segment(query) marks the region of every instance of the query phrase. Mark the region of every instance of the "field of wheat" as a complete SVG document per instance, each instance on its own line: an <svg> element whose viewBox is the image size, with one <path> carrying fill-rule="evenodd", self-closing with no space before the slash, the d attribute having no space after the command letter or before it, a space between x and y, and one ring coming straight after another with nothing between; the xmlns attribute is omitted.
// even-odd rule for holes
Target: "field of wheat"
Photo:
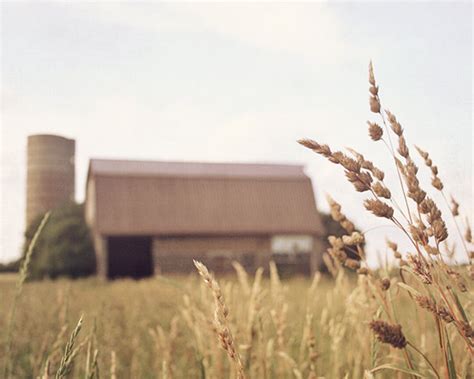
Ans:
<svg viewBox="0 0 474 379"><path fill-rule="evenodd" d="M164 278L160 277L137 282L124 280L106 283L91 279L74 281L61 280L26 284L18 303L9 366L11 378L54 377L60 366L66 346L79 319L83 317L82 326L74 342L68 376L76 378L99 377L124 378L224 378L238 375L234 361L221 346L219 324L215 324L215 302L212 291L196 276ZM261 272L251 277L240 269L234 277L219 278L219 283L228 312L226 318L235 351L239 355L244 375L254 378L355 378L370 377L385 378L410 376L405 360L405 353L414 365L414 376L431 378L435 375L426 360L414 349L398 349L381 342L370 331L370 320L384 316L384 302L396 321L403 325L402 333L409 342L425 353L434 367L443 368L444 358L440 352L436 320L430 312L410 301L409 294L392 279L387 290L388 282L378 288L365 276L356 277L341 270L335 279L327 275L317 275L311 280L307 278L280 279L274 269L269 277L262 277ZM446 337L450 342L458 377L467 378L471 369L470 358L461 336L454 326L447 326ZM0 281L2 300L0 330L7 331L8 309L14 298L16 277L7 277ZM415 278L407 282L414 285Z"/></svg>
<svg viewBox="0 0 474 379"><path fill-rule="evenodd" d="M448 199L437 167L428 153L420 148L409 149L402 126L393 113L382 109L372 63L369 67L370 110L377 120L368 121L370 138L386 150L393 162L391 173L399 181L401 197L395 200L393 188L388 188L383 171L357 151L348 148L350 156L308 138L298 142L343 169L345 175L356 191L368 195L362 205L376 218L390 221L410 245L409 250L400 251L398 241L386 241L395 263L384 268L370 269L366 260L365 235L357 231L335 199L328 198L332 218L344 228L346 235L329 237L330 248L323 258L330 272L325 275L318 273L312 278L295 278L281 280L274 264L251 275L235 262L235 275L216 279L201 262L195 262L196 274L188 277L158 277L138 282L123 280L108 283L93 279L72 281L62 280L27 283L28 266L36 239L48 217L44 219L25 256L18 276L0 279L1 306L0 323L4 345L2 372L4 378L100 378L353 378L472 378L474 370L473 290L474 270L474 241L468 219L461 217L460 206L454 198ZM431 183L426 187L418 178L418 168L413 151L417 151L417 159L431 175ZM447 231L447 218L455 225L454 231ZM434 201L433 191L444 201ZM455 241L459 242L457 250L453 249Z"/></svg>

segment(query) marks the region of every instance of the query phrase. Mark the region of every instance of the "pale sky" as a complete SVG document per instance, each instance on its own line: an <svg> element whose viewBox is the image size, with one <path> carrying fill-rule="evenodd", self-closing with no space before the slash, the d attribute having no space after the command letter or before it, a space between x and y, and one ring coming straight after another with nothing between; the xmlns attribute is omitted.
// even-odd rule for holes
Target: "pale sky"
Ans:
<svg viewBox="0 0 474 379"><path fill-rule="evenodd" d="M354 192L341 171L296 143L299 138L310 137L339 149L352 146L386 170L389 183L395 183L393 167L382 144L369 141L366 120L378 120L368 109L367 65L373 58L383 106L395 113L404 128L409 147L416 143L430 152L448 191L460 199L462 211L472 219L473 140L472 127L472 7L470 2L431 2L273 3L249 3L63 2L25 3L1 2L1 215L0 262L19 257L25 220L26 140L28 134L53 133L76 139L77 201L83 201L87 164L91 157L142 159L303 163L313 181L319 208L327 211L325 192L341 202L344 212L363 230L388 224L366 213L361 204L365 196ZM373 229L367 233L369 258L375 264L380 256L385 257L384 235L395 235L392 227ZM426 170L420 166L421 178L429 178Z"/></svg>

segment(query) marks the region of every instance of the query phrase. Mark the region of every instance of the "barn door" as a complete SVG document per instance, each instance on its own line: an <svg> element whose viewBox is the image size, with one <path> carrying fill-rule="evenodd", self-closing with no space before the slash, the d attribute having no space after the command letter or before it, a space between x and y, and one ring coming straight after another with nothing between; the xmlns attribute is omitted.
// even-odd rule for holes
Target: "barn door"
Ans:
<svg viewBox="0 0 474 379"><path fill-rule="evenodd" d="M129 277L137 279L153 275L152 243L151 237L133 236L119 236L115 237L109 237L108 242L108 277L112 279L120 277Z"/></svg>

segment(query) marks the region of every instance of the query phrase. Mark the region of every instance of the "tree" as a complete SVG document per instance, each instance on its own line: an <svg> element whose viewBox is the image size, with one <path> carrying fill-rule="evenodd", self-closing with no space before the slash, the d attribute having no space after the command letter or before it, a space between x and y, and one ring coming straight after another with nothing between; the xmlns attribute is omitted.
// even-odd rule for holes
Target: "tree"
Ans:
<svg viewBox="0 0 474 379"><path fill-rule="evenodd" d="M38 279L46 277L52 278L56 278L60 276L78 277L90 275L94 273L96 264L94 251L90 233L85 221L83 205L75 203L68 203L53 210L49 220L38 240L33 254L30 266L30 277L34 279ZM44 215L40 215L30 224L25 233L25 243L24 252L25 252L43 216Z"/></svg>
<svg viewBox="0 0 474 379"><path fill-rule="evenodd" d="M20 267L20 259L16 259L16 260L6 263L0 263L0 273L9 273L18 272L18 271Z"/></svg>

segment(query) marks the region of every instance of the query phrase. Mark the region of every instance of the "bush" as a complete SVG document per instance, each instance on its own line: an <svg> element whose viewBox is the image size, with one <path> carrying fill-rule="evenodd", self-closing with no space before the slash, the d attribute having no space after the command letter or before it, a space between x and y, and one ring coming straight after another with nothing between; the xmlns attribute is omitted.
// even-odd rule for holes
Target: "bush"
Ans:
<svg viewBox="0 0 474 379"><path fill-rule="evenodd" d="M60 276L68 276L73 278L90 275L94 273L96 264L93 246L88 227L85 222L83 204L69 203L52 211L51 216L37 242L36 247L33 253L30 269L30 278L37 279L46 278L56 278ZM29 226L25 234L25 242L24 253L27 248L44 215L40 215Z"/></svg>
<svg viewBox="0 0 474 379"><path fill-rule="evenodd" d="M11 262L5 263L0 263L0 273L14 273L18 272L20 265L20 259L18 259L16 260Z"/></svg>

